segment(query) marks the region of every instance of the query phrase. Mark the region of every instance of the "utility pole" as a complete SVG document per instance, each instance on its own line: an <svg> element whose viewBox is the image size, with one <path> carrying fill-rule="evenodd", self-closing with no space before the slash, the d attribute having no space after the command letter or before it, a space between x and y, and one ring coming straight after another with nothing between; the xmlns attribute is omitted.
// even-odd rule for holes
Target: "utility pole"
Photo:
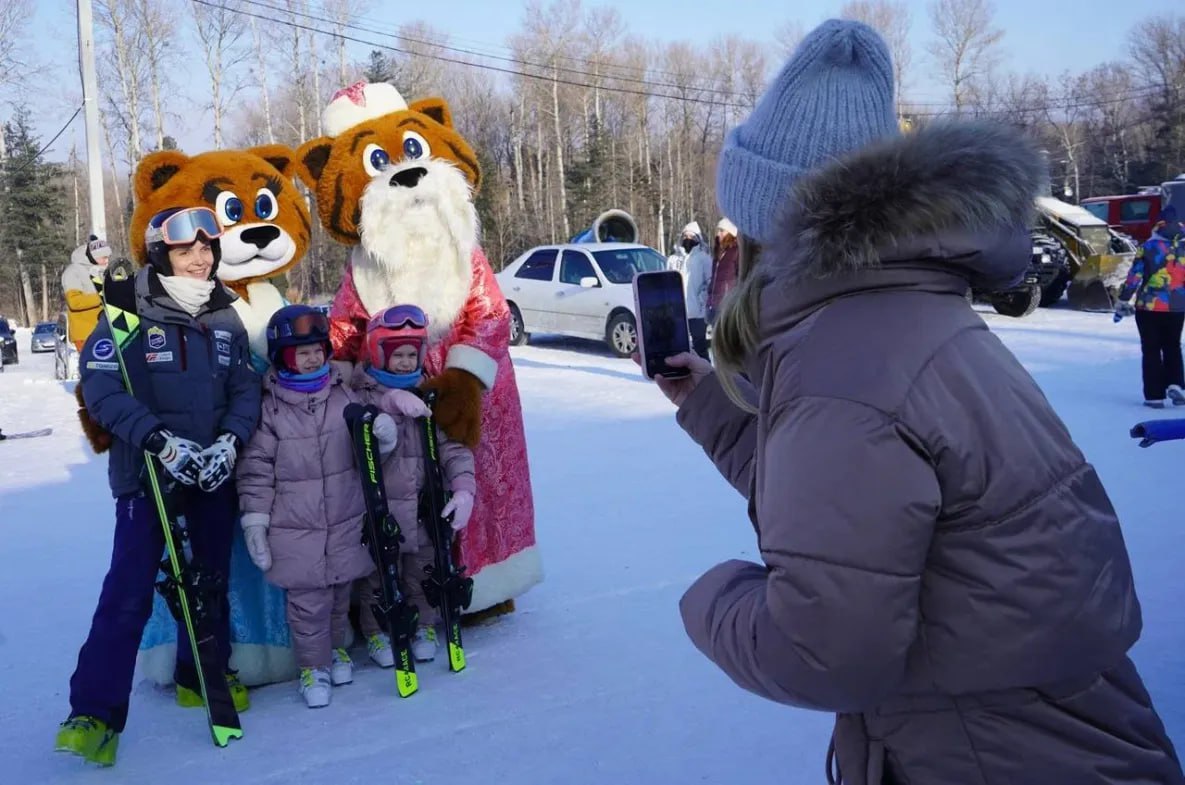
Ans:
<svg viewBox="0 0 1185 785"><path fill-rule="evenodd" d="M94 53L93 18L91 0L77 0L79 40L79 53L84 102L88 172L89 200L92 233L101 239L106 239L105 210L101 160L99 151L100 137L99 102Z"/></svg>

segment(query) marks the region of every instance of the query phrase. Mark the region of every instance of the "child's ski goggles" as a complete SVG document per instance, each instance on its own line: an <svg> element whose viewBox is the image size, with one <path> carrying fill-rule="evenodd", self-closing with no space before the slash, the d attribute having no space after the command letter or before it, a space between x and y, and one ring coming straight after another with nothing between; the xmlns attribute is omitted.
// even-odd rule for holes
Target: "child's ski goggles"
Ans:
<svg viewBox="0 0 1185 785"><path fill-rule="evenodd" d="M290 338L300 340L304 339L319 340L329 339L329 322L326 316L319 312L302 313L294 318L285 320L275 325L269 326L267 330L267 340L274 340Z"/></svg>
<svg viewBox="0 0 1185 785"><path fill-rule="evenodd" d="M409 327L422 330L426 329L428 325L428 319L423 310L416 306L403 304L390 307L375 315L371 320L368 326L368 330L373 330L378 328L401 329Z"/></svg>

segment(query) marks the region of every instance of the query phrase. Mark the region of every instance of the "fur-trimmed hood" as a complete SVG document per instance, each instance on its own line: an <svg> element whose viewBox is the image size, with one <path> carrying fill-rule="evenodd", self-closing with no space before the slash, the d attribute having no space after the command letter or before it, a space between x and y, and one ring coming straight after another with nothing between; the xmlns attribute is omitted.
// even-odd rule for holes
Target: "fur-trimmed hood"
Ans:
<svg viewBox="0 0 1185 785"><path fill-rule="evenodd" d="M763 266L771 278L822 278L912 260L943 263L977 281L1001 287L1015 280L1029 263L1028 249L1018 255L998 253L1018 233L1028 234L1034 211L1034 200L1047 183L1046 165L1039 151L1019 133L1005 126L975 122L938 124L873 144L818 170L795 184L776 230L778 241L763 251Z"/></svg>

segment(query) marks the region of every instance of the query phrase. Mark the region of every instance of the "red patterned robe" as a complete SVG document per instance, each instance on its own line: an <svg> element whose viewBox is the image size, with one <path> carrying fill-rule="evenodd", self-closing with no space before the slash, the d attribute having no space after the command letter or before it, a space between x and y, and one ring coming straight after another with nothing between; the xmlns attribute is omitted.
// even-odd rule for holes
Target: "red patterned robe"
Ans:
<svg viewBox="0 0 1185 785"><path fill-rule="evenodd" d="M481 350L497 364L494 386L484 394L481 418L482 437L474 452L477 489L471 522L457 537L458 561L474 579L474 595L467 612L477 612L519 595L543 579L541 563L535 540L533 501L521 405L509 349L509 308L483 252L476 247L472 255L472 277L468 300L448 336L427 349L424 372L430 376L444 371L450 348L460 345ZM357 362L369 316L356 290L351 266L347 271L331 308L331 336L335 359Z"/></svg>

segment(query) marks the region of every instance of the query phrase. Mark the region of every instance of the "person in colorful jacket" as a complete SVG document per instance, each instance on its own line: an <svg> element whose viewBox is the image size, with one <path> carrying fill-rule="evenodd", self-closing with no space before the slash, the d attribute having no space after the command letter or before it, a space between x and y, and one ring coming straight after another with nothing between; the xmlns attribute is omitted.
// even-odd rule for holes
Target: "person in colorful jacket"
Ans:
<svg viewBox="0 0 1185 785"><path fill-rule="evenodd" d="M164 548L163 530L152 495L147 490L145 452L158 458L161 482L175 483L175 506L187 519L194 563L219 575L227 576L237 504L232 477L236 457L256 429L260 410L260 379L250 366L247 335L231 304L236 296L215 280L222 230L214 211L203 207L166 209L153 216L145 230L147 264L134 277L138 331L121 352L133 393L125 385L110 326L104 314L80 354L81 387L89 416L113 435L108 462L108 477L116 513L112 557L89 632L70 682L70 714L59 730L55 748L103 765L112 765L127 718L138 642L152 608L155 581ZM231 651L226 592L222 592L216 635L221 662L238 711L249 707L248 694L229 665ZM182 628L174 673L180 701L187 694L188 705L202 706L192 648Z"/></svg>
<svg viewBox="0 0 1185 785"><path fill-rule="evenodd" d="M1185 263L1179 257L1185 244L1181 225L1174 207L1170 205L1161 212L1159 221L1151 236L1141 247L1118 297L1116 320L1134 312L1141 345L1144 405L1154 408L1164 408L1167 398L1175 405L1185 405L1185 367L1183 363L1181 345L1182 328L1185 324ZM1134 297L1134 308L1128 301Z"/></svg>

